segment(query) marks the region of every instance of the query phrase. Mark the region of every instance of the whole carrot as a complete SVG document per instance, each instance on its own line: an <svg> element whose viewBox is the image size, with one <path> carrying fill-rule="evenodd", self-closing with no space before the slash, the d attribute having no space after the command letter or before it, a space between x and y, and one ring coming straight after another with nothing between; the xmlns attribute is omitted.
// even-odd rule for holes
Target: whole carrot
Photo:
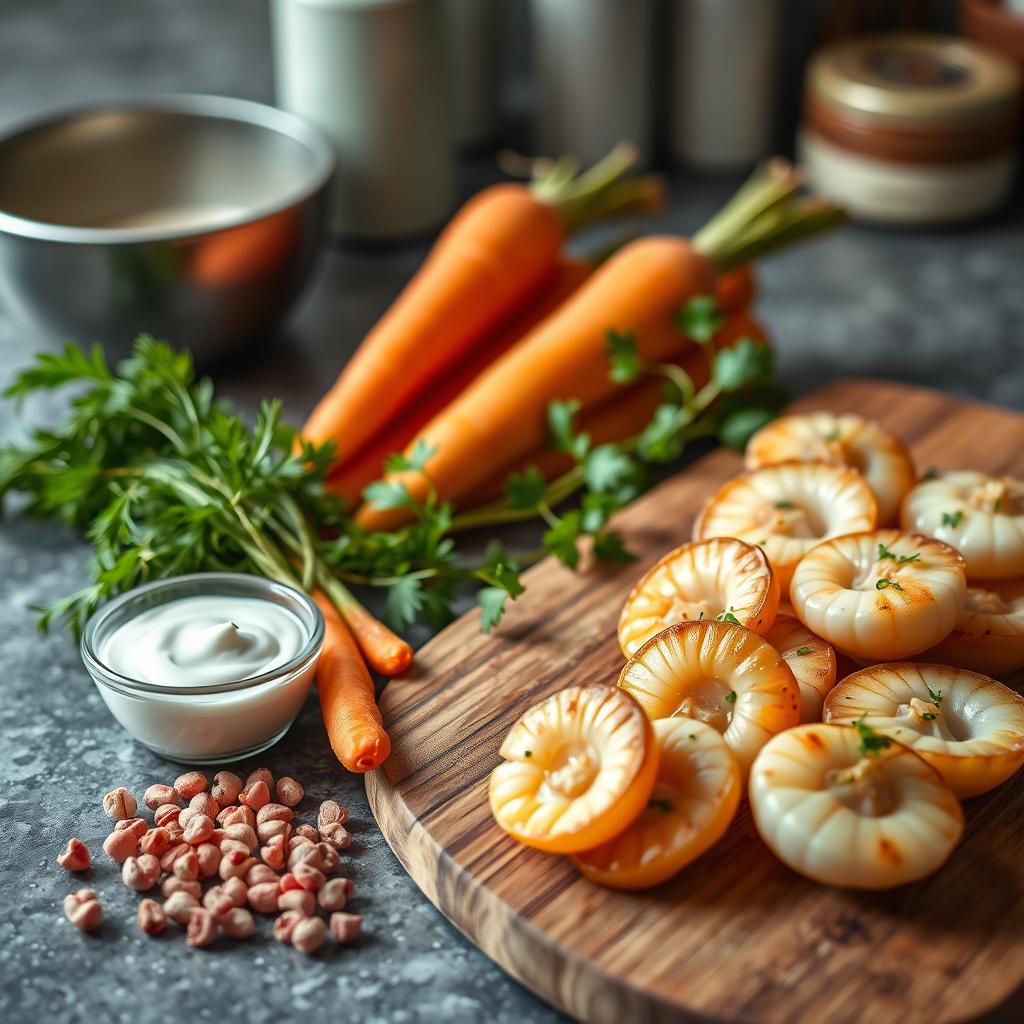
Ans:
<svg viewBox="0 0 1024 1024"><path fill-rule="evenodd" d="M801 179L786 162L775 160L759 170L692 240L670 236L645 237L624 247L593 274L575 294L481 375L457 400L423 429L420 438L434 453L425 466L426 474L409 472L398 477L414 499L423 500L433 488L440 499L458 502L485 480L495 465L510 464L542 446L546 432L546 410L554 399L577 398L585 407L609 395L614 386L608 377L605 340L608 329L633 332L640 357L652 363L670 358L685 344L673 318L692 296L711 294L719 274L841 222L843 212L822 201L794 197ZM389 530L406 522L414 512L408 506L380 509L365 505L357 511L356 522L366 529Z"/></svg>
<svg viewBox="0 0 1024 1024"><path fill-rule="evenodd" d="M651 376L607 398L595 405L581 410L578 419L578 428L589 436L595 445L624 440L639 434L650 421L658 405L663 401L664 377ZM465 496L459 503L460 508L467 509L498 500L502 497L509 473L523 471L528 465L536 468L547 481L569 471L573 464L571 457L545 446L517 463L498 470L485 482ZM767 343L767 334L762 325L744 310L731 316L713 338L716 350L732 346L743 338L750 338ZM683 355L670 361L685 371L698 389L706 383L710 373L706 352L688 347Z"/></svg>
<svg viewBox="0 0 1024 1024"><path fill-rule="evenodd" d="M327 488L357 504L365 486L383 475L383 465L388 455L403 451L425 425L463 391L489 365L556 308L581 285L593 270L590 262L562 254L553 278L527 306L502 325L458 366L414 398L410 409L384 428L371 443L353 458L343 459L326 481Z"/></svg>
<svg viewBox="0 0 1024 1024"><path fill-rule="evenodd" d="M640 356L651 363L667 359L685 343L672 318L691 295L712 293L716 274L710 261L685 239L655 235L632 242L610 258L564 304L480 375L467 390L424 428L419 437L436 451L425 468L440 497L457 502L489 476L494 467L509 464L543 446L546 435L546 410L552 400L574 397L587 406L607 396L616 388L607 375L606 335L609 328L634 331ZM366 529L389 530L408 520L411 510L404 508L381 510L364 504L355 520ZM430 485L422 474L411 472L399 476L414 497L424 500Z"/></svg>
<svg viewBox="0 0 1024 1024"><path fill-rule="evenodd" d="M428 384L457 364L459 360L553 277L567 233L595 219L651 201L643 180L625 181L621 177L636 159L631 147L619 147L595 168L577 177L558 162L531 184L505 183L489 187L472 198L444 229L419 271L364 340L335 383L313 411L302 432L310 442L336 441L340 457L353 457Z"/></svg>
<svg viewBox="0 0 1024 1024"><path fill-rule="evenodd" d="M554 280L525 309L497 331L494 338L486 342L457 369L418 396L411 410L387 428L357 457L342 461L325 483L327 488L357 504L365 486L383 475L383 464L390 454L402 451L416 438L422 428L460 394L494 361L577 290L594 269L591 263L563 255ZM724 313L739 313L754 295L754 278L749 266L722 274L716 283L716 301ZM555 453L547 452L543 461L561 465ZM459 503L466 507L480 502L471 496ZM585 411L581 425L593 434ZM614 437L600 438L595 435L596 444ZM487 481L488 494L493 488L493 481ZM639 416L643 411L635 404Z"/></svg>
<svg viewBox="0 0 1024 1024"><path fill-rule="evenodd" d="M318 591L312 594L325 619L325 640L316 671L316 680L323 719L330 743L340 762L351 772L366 772L378 767L390 754L391 744L375 699L374 685L359 649L350 631L326 595Z"/></svg>

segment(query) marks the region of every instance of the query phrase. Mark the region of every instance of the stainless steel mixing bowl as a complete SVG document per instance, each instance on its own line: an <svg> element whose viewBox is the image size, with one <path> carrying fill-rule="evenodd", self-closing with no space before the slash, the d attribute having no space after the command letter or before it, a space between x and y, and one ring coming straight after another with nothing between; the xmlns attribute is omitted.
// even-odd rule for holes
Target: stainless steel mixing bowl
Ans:
<svg viewBox="0 0 1024 1024"><path fill-rule="evenodd" d="M180 94L75 109L14 127L0 137L0 300L12 312L53 336L82 343L103 342L112 355L127 351L136 333L147 332L192 350L201 361L219 357L245 337L270 329L289 307L307 280L320 239L326 188L335 165L332 150L316 131L292 115L250 101Z"/></svg>

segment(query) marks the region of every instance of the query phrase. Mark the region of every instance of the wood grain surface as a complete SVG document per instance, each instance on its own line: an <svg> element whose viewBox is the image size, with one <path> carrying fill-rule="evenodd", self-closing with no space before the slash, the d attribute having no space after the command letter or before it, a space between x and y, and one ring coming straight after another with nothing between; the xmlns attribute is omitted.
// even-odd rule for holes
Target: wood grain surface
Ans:
<svg viewBox="0 0 1024 1024"><path fill-rule="evenodd" d="M623 599L633 581L666 550L688 538L692 519L709 492L741 467L738 455L717 450L644 496L616 520L639 560L629 567L572 573L550 559L528 571L526 595L513 604L495 635L482 636L475 610L445 630L417 654L415 671L385 688L381 706L395 749L387 764L366 779L371 806L386 839L421 890L470 940L523 984L571 1016L594 1024L702 1020L785 1022L939 1022L974 1018L1024 1021L1024 774L968 805L964 842L934 878L888 893L870 894L824 888L789 871L762 845L744 805L722 841L673 880L644 894L608 891L580 877L568 860L523 848L499 831L488 812L487 781L506 731L528 707L573 682L614 682L622 664L614 629ZM969 467L1024 475L1024 417L932 392L889 383L850 380L832 385L795 406L860 412L889 426L910 445L921 469Z"/></svg>

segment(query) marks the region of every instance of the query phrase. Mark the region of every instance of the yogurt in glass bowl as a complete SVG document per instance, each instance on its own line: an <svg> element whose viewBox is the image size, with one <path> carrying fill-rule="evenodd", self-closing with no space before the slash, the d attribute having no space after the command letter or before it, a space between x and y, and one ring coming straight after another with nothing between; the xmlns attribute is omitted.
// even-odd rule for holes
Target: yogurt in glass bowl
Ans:
<svg viewBox="0 0 1024 1024"><path fill-rule="evenodd" d="M81 641L81 656L110 712L134 738L167 759L191 765L242 759L266 749L282 737L297 715L310 688L324 639L324 621L312 598L293 587L256 576L228 573L197 573L153 582L125 593L99 609L86 624Z"/></svg>

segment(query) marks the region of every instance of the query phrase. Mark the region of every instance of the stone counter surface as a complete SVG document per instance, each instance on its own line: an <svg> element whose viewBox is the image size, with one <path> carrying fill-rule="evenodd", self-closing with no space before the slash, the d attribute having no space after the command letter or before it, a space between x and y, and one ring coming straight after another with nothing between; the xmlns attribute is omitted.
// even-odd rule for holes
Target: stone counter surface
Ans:
<svg viewBox="0 0 1024 1024"><path fill-rule="evenodd" d="M275 1022L304 1015L366 1022L542 1023L561 1019L478 953L427 903L388 849L369 815L361 780L343 772L332 757L312 699L286 738L272 751L235 769L242 773L261 763L306 785L305 811L311 818L320 799L331 797L351 807L354 842L343 863L359 892L353 908L364 915L365 936L351 948L328 947L313 960L273 941L265 918L254 940L192 951L177 934L147 939L134 926L136 895L121 885L118 868L99 851L108 823L99 803L106 790L122 784L138 795L151 782L172 780L181 770L136 745L108 715L67 634L38 635L30 609L82 585L87 549L80 539L60 527L23 521L9 511L0 524L0 867L5 905L0 917L0 1019L7 1024L175 1020ZM764 265L759 311L777 342L781 377L798 393L841 375L891 377L1024 409L1024 235L1019 208L988 224L949 232L898 233L856 228ZM207 91L269 99L265 9L249 0L60 2L1 0L0 5L0 124L70 99L163 90ZM301 419L366 328L380 314L422 256L422 246L360 254L329 248L297 313L281 333L254 344L242 364L214 369L219 389L249 408L264 395L280 394L292 419ZM663 228L690 231L726 198L733 185L678 181ZM98 889L107 915L99 937L82 936L62 918L61 899L81 883ZM0 312L0 386L45 344ZM86 884L58 869L54 858L71 834L86 840L97 862ZM0 440L14 439L57 407L36 402L19 411L0 405Z"/></svg>

